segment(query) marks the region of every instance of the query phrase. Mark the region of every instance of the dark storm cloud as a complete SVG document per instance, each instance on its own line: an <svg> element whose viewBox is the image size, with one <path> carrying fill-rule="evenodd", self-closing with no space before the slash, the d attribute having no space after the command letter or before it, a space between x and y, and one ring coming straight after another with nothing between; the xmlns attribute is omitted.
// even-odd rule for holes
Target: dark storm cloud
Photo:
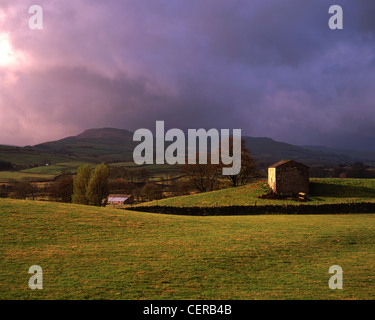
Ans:
<svg viewBox="0 0 375 320"><path fill-rule="evenodd" d="M0 25L9 36L14 53L19 54L20 63L0 68L0 79L3 83L0 101L1 143L36 143L77 133L85 128L111 126L135 130L141 127L154 128L156 120L164 120L167 127L190 128L242 128L244 134L269 137L297 144L316 144L373 149L375 121L373 110L375 99L375 57L374 26L375 6L373 1L335 1L344 7L344 30L333 31L328 28L328 4L325 0L313 1L208 0L202 1L163 0L115 1L55 1L39 1L45 12L45 30L32 32L27 28L27 3L18 4L8 1L2 11L7 13L6 21ZM24 24L20 23L20 17L26 19Z"/></svg>
<svg viewBox="0 0 375 320"><path fill-rule="evenodd" d="M375 21L374 17L375 9L375 2L370 0L359 0L355 3L358 8L358 17L359 18L355 19L358 30L362 33L373 36L375 35Z"/></svg>

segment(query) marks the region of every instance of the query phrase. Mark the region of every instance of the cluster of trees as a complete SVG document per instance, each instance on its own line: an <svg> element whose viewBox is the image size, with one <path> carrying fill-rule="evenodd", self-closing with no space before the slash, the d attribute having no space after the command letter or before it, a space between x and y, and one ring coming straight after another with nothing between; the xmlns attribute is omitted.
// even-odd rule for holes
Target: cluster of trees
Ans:
<svg viewBox="0 0 375 320"><path fill-rule="evenodd" d="M219 185L221 180L225 179L229 182L230 186L235 187L247 184L248 183L255 178L259 176L255 161L250 155L250 151L246 147L244 138L241 141L241 171L236 175L221 175L222 168L226 166L221 163L212 165L211 160L209 155L207 164L186 164L182 166L181 172L187 176L189 182L200 192L205 192L215 190ZM231 146L229 150L234 150Z"/></svg>
<svg viewBox="0 0 375 320"><path fill-rule="evenodd" d="M11 162L5 161L1 161L0 159L0 171L8 171L13 170L13 166Z"/></svg>
<svg viewBox="0 0 375 320"><path fill-rule="evenodd" d="M110 170L110 176L114 178L119 178L124 179L132 183L137 182L143 183L147 183L150 179L150 173L147 169L143 168L135 169L131 169L123 167L111 167Z"/></svg>
<svg viewBox="0 0 375 320"><path fill-rule="evenodd" d="M25 199L29 198L34 200L39 198L51 197L55 200L66 202L71 202L71 197L73 193L73 178L67 175L67 177L65 177L61 180L55 183L40 183L45 186L39 186L39 183L32 182L27 180L20 181L16 181L9 183L0 185L0 197L5 198Z"/></svg>
<svg viewBox="0 0 375 320"><path fill-rule="evenodd" d="M375 171L371 170L369 166L360 162L358 162L351 165L344 164L340 164L332 168L318 167L310 167L310 177L321 178L367 178L372 179L370 178L375 178Z"/></svg>
<svg viewBox="0 0 375 320"><path fill-rule="evenodd" d="M136 182L130 182L125 179L119 178L114 180L110 180L108 185L109 187L110 193L128 194L132 194L136 199L145 201L149 201L161 199L163 196L163 192L165 188L162 185L151 182L142 183L140 182L134 183Z"/></svg>
<svg viewBox="0 0 375 320"><path fill-rule="evenodd" d="M68 203L72 202L73 188L74 180L72 176L68 174L64 174L66 175L62 175L61 179L53 185L53 186L50 190L49 195L55 199L59 199L64 202Z"/></svg>
<svg viewBox="0 0 375 320"><path fill-rule="evenodd" d="M3 184L0 184L0 198L7 198L9 194L11 191L11 187L7 185Z"/></svg>
<svg viewBox="0 0 375 320"><path fill-rule="evenodd" d="M0 194L11 194L16 198L25 198L38 196L42 195L51 197L55 200L66 202L72 202L78 204L101 206L110 193L132 194L137 199L143 201L148 201L161 199L164 195L171 196L185 195L195 191L204 192L211 191L225 186L231 186L235 187L249 183L253 179L258 177L258 171L254 161L245 145L245 141L242 139L241 148L241 170L238 175L230 176L222 175L223 164L212 164L208 155L208 164L187 164L182 166L181 171L185 177L179 180L173 181L167 184L157 184L150 181L150 174L147 169L143 168L132 170L122 167L113 167L109 168L104 162L93 169L87 164L78 168L77 174L74 178L71 174L62 174L56 182L52 182L42 190L37 188L36 185L27 181L14 183L5 190L0 189ZM10 165L3 163L4 168Z"/></svg>
<svg viewBox="0 0 375 320"><path fill-rule="evenodd" d="M132 194L134 190L138 189L141 187L137 184L132 182L126 181L128 180L121 178L120 178L113 180L109 180L109 184L108 187L110 191L110 193L121 194Z"/></svg>
<svg viewBox="0 0 375 320"><path fill-rule="evenodd" d="M38 188L34 185L28 181L24 181L20 182L17 182L13 184L13 197L17 199L25 199L29 197L31 197L34 201L35 196L38 192Z"/></svg>
<svg viewBox="0 0 375 320"><path fill-rule="evenodd" d="M93 171L89 165L85 165L78 168L77 174L73 182L73 189L72 202L78 204L90 205L97 206L101 206L103 200L107 197L109 192L108 183L108 179L110 171L108 165L101 163Z"/></svg>
<svg viewBox="0 0 375 320"><path fill-rule="evenodd" d="M375 178L375 172L370 170L369 171L369 166L362 163L356 163L352 165L352 167L345 170L339 174L339 177L342 178Z"/></svg>

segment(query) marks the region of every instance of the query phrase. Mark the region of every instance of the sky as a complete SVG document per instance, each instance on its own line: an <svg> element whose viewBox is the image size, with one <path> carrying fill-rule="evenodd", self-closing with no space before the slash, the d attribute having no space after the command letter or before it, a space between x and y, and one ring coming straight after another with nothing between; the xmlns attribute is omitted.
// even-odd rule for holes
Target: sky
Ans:
<svg viewBox="0 0 375 320"><path fill-rule="evenodd" d="M165 121L166 128L195 129L242 129L242 135L268 138L299 145L318 145L375 151L375 0L336 0L331 3L325 0L66 0L0 0L0 144L25 146L55 140L78 134L89 128L113 127L134 131L141 128L155 129L156 120ZM344 30L332 30L328 27L329 7L334 4L341 5L344 13ZM29 29L29 7L36 4L43 8L43 30Z"/></svg>

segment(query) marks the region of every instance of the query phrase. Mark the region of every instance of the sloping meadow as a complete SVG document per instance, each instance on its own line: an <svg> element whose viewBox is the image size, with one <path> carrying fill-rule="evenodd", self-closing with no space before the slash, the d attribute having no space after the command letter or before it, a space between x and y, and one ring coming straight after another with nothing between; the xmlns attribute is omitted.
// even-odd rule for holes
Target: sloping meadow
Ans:
<svg viewBox="0 0 375 320"><path fill-rule="evenodd" d="M374 214L360 215L326 215L304 216L288 215L252 216L200 217L165 215L67 204L0 199L1 258L0 263L0 299L374 299L375 285L375 223ZM328 272L331 265L341 265L344 276L344 290L331 290L327 284L331 276ZM43 270L43 289L31 290L28 285L31 276L28 271L31 265L40 265Z"/></svg>
<svg viewBox="0 0 375 320"><path fill-rule="evenodd" d="M375 179L310 179L310 192L306 200L290 195L283 195L273 198L260 198L260 196L269 194L271 191L266 181L258 181L241 187L224 189L205 193L164 199L141 204L129 209L143 211L179 214L183 214L184 211L189 212L205 211L208 215L215 214L224 215L232 212L232 214L252 214L277 213L305 213L309 214L324 213L363 213L375 211ZM173 208L181 208L181 210L173 212ZM168 212L166 208L170 208Z"/></svg>

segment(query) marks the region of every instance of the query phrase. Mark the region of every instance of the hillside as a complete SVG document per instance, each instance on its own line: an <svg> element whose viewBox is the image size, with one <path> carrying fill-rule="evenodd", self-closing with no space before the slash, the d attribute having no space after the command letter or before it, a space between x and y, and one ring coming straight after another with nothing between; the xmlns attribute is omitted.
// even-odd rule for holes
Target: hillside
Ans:
<svg viewBox="0 0 375 320"><path fill-rule="evenodd" d="M329 204L362 202L375 202L375 179L328 179L311 179L309 201L307 202L297 202L293 200L259 199L258 196L265 194L271 191L265 181L260 181L247 185L235 188L231 188L225 189L193 195L174 197L140 204L141 207L148 206L196 207L211 207L234 206L289 205L308 205Z"/></svg>
<svg viewBox="0 0 375 320"><path fill-rule="evenodd" d="M302 146L302 148L314 151L315 152L322 152L331 154L335 154L343 157L347 157L354 160L362 162L370 163L374 163L375 161L375 152L358 150L343 149L337 148L332 148L321 146Z"/></svg>
<svg viewBox="0 0 375 320"><path fill-rule="evenodd" d="M126 300L141 299L170 300L190 299L374 299L374 275L375 248L373 244L375 225L374 215L259 216L205 217L169 216L121 210L55 203L0 199L0 227L2 234L0 241L1 254L0 267L1 291L0 300L39 299L43 300L78 299L122 299ZM327 283L329 279L328 268L336 263L344 268L344 290L329 290ZM27 285L31 275L26 272L35 263L43 268L43 290L30 290Z"/></svg>
<svg viewBox="0 0 375 320"><path fill-rule="evenodd" d="M65 154L61 154L56 152L52 152L49 150L44 150L29 146L28 147L24 147L8 146L0 145L0 161L8 161L15 165L22 166L26 166L33 163L45 164L48 163L56 163L70 161L72 158Z"/></svg>
<svg viewBox="0 0 375 320"><path fill-rule="evenodd" d="M270 138L262 138L244 137L247 147L251 152L252 156L260 162L263 162L267 166L283 159L292 159L304 163L309 166L316 165L323 165L334 166L340 163L351 163L356 161L346 154L335 153L330 150L312 150L308 148L305 148L282 142L276 141ZM375 165L375 157L369 161Z"/></svg>
<svg viewBox="0 0 375 320"><path fill-rule="evenodd" d="M101 129L89 129L76 136L66 138L56 141L39 144L33 147L36 149L54 154L62 154L76 160L92 162L96 163L101 162L110 162L131 161L135 144L133 141L133 133L126 130L107 128Z"/></svg>
<svg viewBox="0 0 375 320"><path fill-rule="evenodd" d="M60 140L39 144L34 146L22 147L0 146L0 160L9 161L17 165L25 165L35 163L42 165L46 163L54 164L72 161L96 163L105 162L111 163L118 162L127 162L132 161L134 148L137 144L133 142L133 133L127 130L110 128L103 128L99 129L89 129L78 135L65 138ZM323 165L334 166L340 163L353 163L359 161L375 166L375 153L371 152L362 152L351 150L332 149L324 147L302 147L282 142L276 141L270 138L244 137L246 144L252 155L258 162L258 166L264 168L273 163L283 159L292 159L303 162L308 165Z"/></svg>

